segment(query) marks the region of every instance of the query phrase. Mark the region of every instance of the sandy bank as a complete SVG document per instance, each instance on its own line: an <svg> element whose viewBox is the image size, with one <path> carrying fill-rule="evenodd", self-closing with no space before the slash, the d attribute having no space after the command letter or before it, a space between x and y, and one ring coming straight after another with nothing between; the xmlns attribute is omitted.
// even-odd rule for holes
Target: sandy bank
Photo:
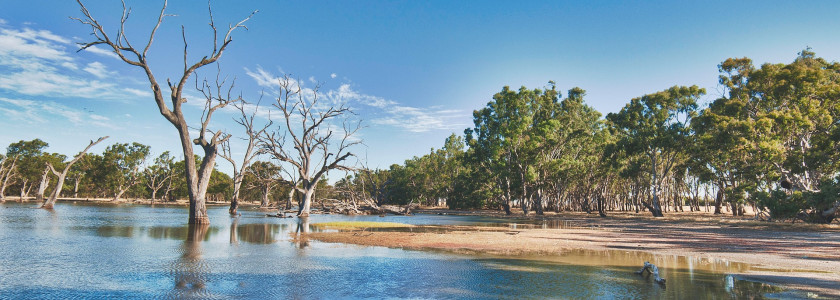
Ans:
<svg viewBox="0 0 840 300"><path fill-rule="evenodd" d="M644 253L746 263L752 266L736 273L742 278L769 282L801 290L812 291L828 297L840 297L840 226L834 225L822 226L763 223L706 216L674 216L663 219L654 219L636 215L630 216L625 215L602 219L580 214L552 216L547 218L568 221L566 228L552 229L518 229L502 227L438 226L405 232L347 231L343 232L309 233L309 237L318 241L421 250L436 250L460 253L483 254L551 260L562 259L562 254L571 250L613 251L618 250L624 253ZM642 261L630 263L641 265Z"/></svg>

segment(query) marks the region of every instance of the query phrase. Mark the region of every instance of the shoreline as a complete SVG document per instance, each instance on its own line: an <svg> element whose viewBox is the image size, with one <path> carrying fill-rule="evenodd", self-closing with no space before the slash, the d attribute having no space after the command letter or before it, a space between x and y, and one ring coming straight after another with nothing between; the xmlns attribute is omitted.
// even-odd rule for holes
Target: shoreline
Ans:
<svg viewBox="0 0 840 300"><path fill-rule="evenodd" d="M445 226L422 226L402 231L376 231L356 230L308 233L307 238L328 243L338 243L429 251L441 251L450 253L511 258L562 261L569 251L587 251L613 253L629 253L640 259L626 265L642 267L643 258L653 256L684 257L705 261L720 261L746 264L747 268L727 273L744 280L764 282L800 291L817 293L824 297L840 298L840 237L840 225L786 224L751 221L747 218L705 215L700 213L673 213L665 218L654 218L632 213L613 213L607 219L580 213L566 213L527 217L520 215L507 216L485 211L474 211L469 214L503 218L535 220L561 220L566 225L551 229L449 225ZM434 213L436 210L423 210L423 213ZM447 210L446 214L459 214Z"/></svg>
<svg viewBox="0 0 840 300"><path fill-rule="evenodd" d="M151 199L129 199L123 198L115 202L112 198L73 198L63 197L57 199L57 202L70 203L75 202L97 204L122 204L145 205L180 206L189 207L189 201L185 199L180 199L172 202L159 199L152 202ZM33 196L20 201L20 197L11 197L7 196L3 202L28 203L40 204ZM205 206L230 206L230 202L205 201ZM259 208L258 202L241 202L240 200L239 207L252 207ZM274 206L266 208L269 209L278 209Z"/></svg>

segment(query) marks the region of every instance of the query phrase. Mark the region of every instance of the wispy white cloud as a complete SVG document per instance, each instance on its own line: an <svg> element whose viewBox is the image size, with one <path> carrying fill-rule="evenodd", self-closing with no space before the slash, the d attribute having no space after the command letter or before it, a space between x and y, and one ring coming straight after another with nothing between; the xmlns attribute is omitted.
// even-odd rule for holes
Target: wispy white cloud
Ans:
<svg viewBox="0 0 840 300"><path fill-rule="evenodd" d="M101 127L112 128L118 128L107 117L68 107L59 103L51 101L40 101L20 99L13 99L0 97L0 114L4 114L6 118L26 123L35 124L42 124L50 122L57 118L66 120L76 125L81 125L88 124Z"/></svg>
<svg viewBox="0 0 840 300"><path fill-rule="evenodd" d="M352 89L349 84L341 84L338 90L334 90L328 91L328 95L332 97L336 97L342 99L352 100L360 104L361 104L378 108L383 108L395 105L399 103L392 101L379 97L370 95L362 94Z"/></svg>
<svg viewBox="0 0 840 300"><path fill-rule="evenodd" d="M72 60L64 50L66 48L61 44L68 44L68 40L44 30L38 31L27 28L22 30L6 29L0 29L0 58L5 58L0 61L0 65L13 66L19 64L21 60L38 59L53 61L68 61Z"/></svg>
<svg viewBox="0 0 840 300"><path fill-rule="evenodd" d="M110 76L113 76L116 72L108 71L106 66L99 62L92 62L87 65L83 70L91 74L100 79L103 79Z"/></svg>
<svg viewBox="0 0 840 300"><path fill-rule="evenodd" d="M445 109L438 107L430 107L426 108L403 105L398 102L380 97L359 92L353 89L351 85L346 83L341 85L336 89L318 91L324 105L333 105L344 104L352 106L360 106L369 107L373 116L370 120L373 124L390 126L412 132L425 132L433 130L449 130L462 128L469 124L462 124L453 121L463 117L463 112L459 110ZM258 85L269 88L279 88L281 77L271 73L258 66L254 72L246 68L246 72ZM307 95L314 92L303 87L302 92ZM292 81L293 86L299 82ZM334 72L331 77L335 78Z"/></svg>
<svg viewBox="0 0 840 300"><path fill-rule="evenodd" d="M256 71L252 71L246 67L245 70L247 75L256 81L257 84L262 87L279 88L282 77L276 76L263 69L261 66L257 66Z"/></svg>
<svg viewBox="0 0 840 300"><path fill-rule="evenodd" d="M336 79L337 75L336 73L332 73L331 72L330 77L334 79L335 77Z"/></svg>
<svg viewBox="0 0 840 300"><path fill-rule="evenodd" d="M388 108L389 113L387 116L373 119L371 122L378 125L388 125L401 128L411 132L427 132L433 130L449 130L462 128L469 124L463 124L452 121L463 117L463 112L458 110L435 110L423 108L395 105Z"/></svg>
<svg viewBox="0 0 840 300"><path fill-rule="evenodd" d="M138 95L119 87L112 79L116 73L108 70L104 63L94 61L86 64L82 67L74 53L75 47L68 38L63 37L46 30L0 28L0 90L6 90L23 95L45 97L62 97L108 99L121 99L130 98Z"/></svg>
<svg viewBox="0 0 840 300"><path fill-rule="evenodd" d="M7 22L5 19L0 18L0 25L4 25L8 23Z"/></svg>

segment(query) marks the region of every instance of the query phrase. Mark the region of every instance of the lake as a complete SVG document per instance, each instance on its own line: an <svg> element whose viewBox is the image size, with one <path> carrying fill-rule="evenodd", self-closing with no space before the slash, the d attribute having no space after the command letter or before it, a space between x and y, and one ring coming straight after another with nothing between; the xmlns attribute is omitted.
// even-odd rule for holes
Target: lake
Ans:
<svg viewBox="0 0 840 300"><path fill-rule="evenodd" d="M162 206L89 204L82 202L59 202L54 211L37 209L34 203L0 203L0 298L198 298L241 299L292 298L299 299L348 298L510 298L640 298L703 299L757 298L777 296L783 290L770 285L740 280L727 273L746 271L748 265L698 258L653 255L624 251L571 251L559 257L513 258L478 256L323 243L295 238L304 225L296 218L281 219L266 216L266 212L242 207L240 217L230 218L226 207L208 207L211 226L187 227L187 208ZM423 225L446 225L495 224L506 227L512 220L472 216L430 215L378 217L367 216L312 215L308 223L350 220L386 221ZM669 283L663 288L648 278L634 274L646 260L656 264Z"/></svg>

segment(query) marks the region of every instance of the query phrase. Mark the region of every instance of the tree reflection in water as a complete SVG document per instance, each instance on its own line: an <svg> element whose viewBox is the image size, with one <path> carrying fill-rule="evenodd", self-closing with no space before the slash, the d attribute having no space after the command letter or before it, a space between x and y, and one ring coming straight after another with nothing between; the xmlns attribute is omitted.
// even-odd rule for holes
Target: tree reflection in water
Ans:
<svg viewBox="0 0 840 300"><path fill-rule="evenodd" d="M238 224L239 218L237 217L235 218L234 218L230 226L230 244L239 244L239 239L237 231Z"/></svg>
<svg viewBox="0 0 840 300"><path fill-rule="evenodd" d="M306 234L310 231L309 221L309 217L298 217L297 227L295 233L293 241L301 250L309 245L309 240Z"/></svg>
<svg viewBox="0 0 840 300"><path fill-rule="evenodd" d="M239 224L238 219L234 219L230 228L230 244L239 244L240 240L242 242L257 244L270 244L276 242L276 235L281 229L289 226L285 224L255 223L257 224Z"/></svg>
<svg viewBox="0 0 840 300"><path fill-rule="evenodd" d="M210 226L206 224L190 224L188 230L186 239L181 247L181 256L171 266L170 273L173 278L175 283L172 291L174 298L191 297L204 297L209 296L206 287L207 276L211 273L209 265L201 259L202 255L201 242L205 240Z"/></svg>

